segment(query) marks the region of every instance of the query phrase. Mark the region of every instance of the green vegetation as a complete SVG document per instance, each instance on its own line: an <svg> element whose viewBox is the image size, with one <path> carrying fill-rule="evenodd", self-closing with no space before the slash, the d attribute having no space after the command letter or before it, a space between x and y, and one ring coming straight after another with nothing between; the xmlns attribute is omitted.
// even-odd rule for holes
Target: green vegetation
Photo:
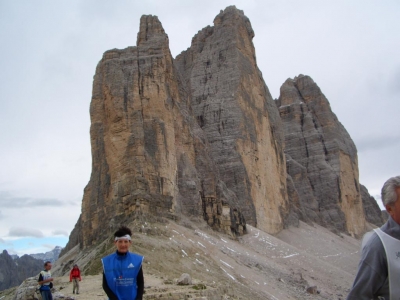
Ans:
<svg viewBox="0 0 400 300"><path fill-rule="evenodd" d="M191 287L194 289L197 290L205 290L206 288L207 287L203 284L200 283Z"/></svg>
<svg viewBox="0 0 400 300"><path fill-rule="evenodd" d="M102 258L111 252L112 252L113 244L105 242L101 248L96 254L94 258L85 266L84 275L96 275L101 273L102 271L102 265L101 258Z"/></svg>

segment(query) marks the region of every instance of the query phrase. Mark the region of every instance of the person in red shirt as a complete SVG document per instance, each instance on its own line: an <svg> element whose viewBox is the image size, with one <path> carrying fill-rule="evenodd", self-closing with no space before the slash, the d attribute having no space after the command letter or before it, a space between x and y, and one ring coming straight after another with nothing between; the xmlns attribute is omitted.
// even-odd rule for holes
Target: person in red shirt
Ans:
<svg viewBox="0 0 400 300"><path fill-rule="evenodd" d="M79 281L81 281L81 277L79 268L76 263L70 272L70 282L73 281L73 294L75 294L75 290L76 290L76 294L79 294Z"/></svg>

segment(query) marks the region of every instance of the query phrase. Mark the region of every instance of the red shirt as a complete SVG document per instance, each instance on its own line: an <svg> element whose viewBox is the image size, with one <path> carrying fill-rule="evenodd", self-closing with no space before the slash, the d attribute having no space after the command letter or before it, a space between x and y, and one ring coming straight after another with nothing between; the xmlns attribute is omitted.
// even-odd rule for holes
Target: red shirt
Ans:
<svg viewBox="0 0 400 300"><path fill-rule="evenodd" d="M71 282L73 278L79 278L77 279L81 280L81 277L79 268L75 267L71 270L70 275L70 280Z"/></svg>

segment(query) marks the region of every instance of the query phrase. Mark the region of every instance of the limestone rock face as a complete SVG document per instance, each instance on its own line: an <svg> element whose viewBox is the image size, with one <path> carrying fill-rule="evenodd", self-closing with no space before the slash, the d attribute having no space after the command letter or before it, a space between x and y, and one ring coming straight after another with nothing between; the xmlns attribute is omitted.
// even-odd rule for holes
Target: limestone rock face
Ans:
<svg viewBox="0 0 400 300"><path fill-rule="evenodd" d="M137 46L119 50L115 49L105 52L97 67L93 85L93 93L90 110L91 118L91 136L93 163L91 179L84 193L80 226L82 235L81 240L83 246L94 244L96 237L101 235L105 228L112 229L114 225L133 217L139 212L167 215L175 213L191 213L201 215L202 205L200 194L200 179L195 166L197 157L201 162L204 145L201 136L196 136L196 128L190 128L191 121L187 111L185 91L179 85L179 78L175 70L169 48L169 39L156 16L142 16L140 23L140 30L137 37ZM208 174L207 188L215 191L216 177ZM187 194L191 196L183 198Z"/></svg>
<svg viewBox="0 0 400 300"><path fill-rule="evenodd" d="M361 235L365 230L365 218L362 203L358 172L357 151L355 146L349 135L330 108L329 103L315 82L308 76L301 75L293 79L289 79L282 85L280 97L278 101L279 111L283 123L285 135L285 152L288 156L287 173L292 177L299 199L302 210L300 215L303 220L316 222L339 232L348 232L353 235Z"/></svg>
<svg viewBox="0 0 400 300"><path fill-rule="evenodd" d="M368 190L364 185L360 184L361 194L364 211L365 217L367 222L371 223L379 227L383 225L386 221L387 220L382 213L382 212L379 206L374 198L369 194Z"/></svg>
<svg viewBox="0 0 400 300"><path fill-rule="evenodd" d="M242 11L231 5L217 15L212 26L205 27L195 35L189 48L173 59L170 52L168 37L156 16L142 16L136 46L106 51L96 69L90 111L91 119L92 171L90 180L84 191L81 215L65 248L64 253L78 245L84 248L95 244L121 224L146 216L162 216L177 220L182 217L202 218L214 229L233 235L246 233L246 224L251 224L268 233L274 234L291 225L298 226L300 220L321 224L334 230L358 235L364 233L365 221L358 178L357 151L350 137L331 110L327 100L309 76L303 76L284 82L278 102L273 100L257 66L253 42L254 32L249 20Z"/></svg>
<svg viewBox="0 0 400 300"><path fill-rule="evenodd" d="M82 205L82 213L76 225L66 251L79 243L84 247L96 243L96 239L122 222L134 218L139 214L146 213L176 218L182 215L204 218L211 227L232 234L244 234L246 222L252 224L270 233L278 233L283 227L283 219L288 213L286 190L286 167L283 152L283 135L281 130L279 113L256 65L254 48L252 41L254 34L249 21L242 12L234 7L229 7L215 18L213 27L206 27L193 38L192 46L174 61L170 53L168 37L156 16L142 16L140 23L140 30L137 36L137 46L119 50L115 49L105 52L97 67L93 85L93 93L90 110L91 119L92 169L91 179L85 189Z"/></svg>
<svg viewBox="0 0 400 300"><path fill-rule="evenodd" d="M254 225L267 232L278 233L283 227L283 220L288 211L286 188L285 160L283 154L283 137L280 124L279 114L257 66L254 47L252 41L254 33L249 20L241 11L232 6L223 11L215 18L213 27L207 27L195 34L190 48L176 57L176 64L185 79L185 84L190 92L190 104L194 116L209 142L211 157L223 181L229 190L233 191L237 198L236 204L242 212L247 223Z"/></svg>

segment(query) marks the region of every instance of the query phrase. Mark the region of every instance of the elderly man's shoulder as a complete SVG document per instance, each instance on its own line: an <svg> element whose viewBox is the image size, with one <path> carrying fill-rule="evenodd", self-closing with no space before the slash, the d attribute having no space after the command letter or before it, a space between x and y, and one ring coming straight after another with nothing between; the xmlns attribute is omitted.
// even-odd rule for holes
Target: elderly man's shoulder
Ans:
<svg viewBox="0 0 400 300"><path fill-rule="evenodd" d="M373 230L366 233L363 238L362 243L361 249L364 251L367 250L376 250L383 249L383 245L381 240L378 235L374 230Z"/></svg>

